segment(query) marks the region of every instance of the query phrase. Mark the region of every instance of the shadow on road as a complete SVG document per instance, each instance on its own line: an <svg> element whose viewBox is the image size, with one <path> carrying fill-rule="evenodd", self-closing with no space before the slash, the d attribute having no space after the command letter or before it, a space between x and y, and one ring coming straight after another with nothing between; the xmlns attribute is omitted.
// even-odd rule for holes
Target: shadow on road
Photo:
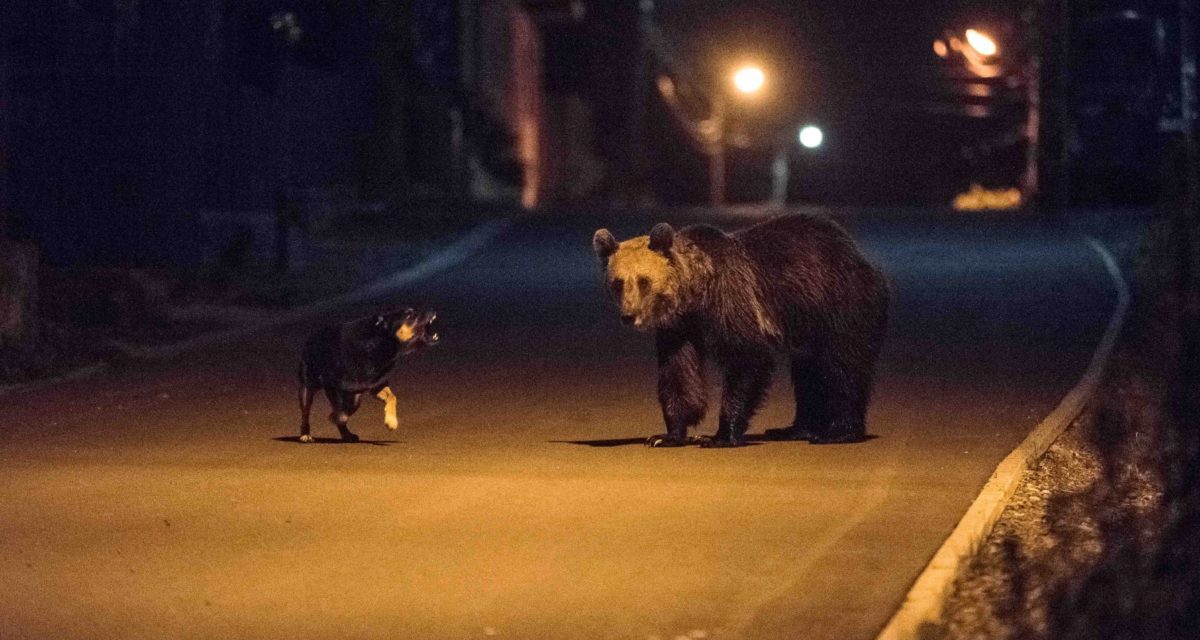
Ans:
<svg viewBox="0 0 1200 640"><path fill-rule="evenodd" d="M375 440L361 439L356 442L343 440L339 438L323 437L315 437L312 442L307 444L330 444L337 445L342 444L351 445L356 444L378 446L389 446L393 444L398 444L403 442L398 440ZM285 437L276 437L271 439L281 442L287 442L300 444L299 436L287 436Z"/></svg>
<svg viewBox="0 0 1200 640"><path fill-rule="evenodd" d="M548 443L561 444L568 444L595 447L610 447L640 445L645 445L646 437L638 437L636 438L602 439L588 440L549 440Z"/></svg>
<svg viewBox="0 0 1200 640"><path fill-rule="evenodd" d="M593 447L616 447L620 446L645 445L646 437L637 437L635 438L601 439L585 440L550 440L549 443L562 444L568 444ZM791 442L806 442L802 440L790 441L773 440L764 434L748 434L745 438L747 446L754 446L766 443L776 442L785 444ZM880 436L868 434L861 442L848 444L858 444L876 439Z"/></svg>

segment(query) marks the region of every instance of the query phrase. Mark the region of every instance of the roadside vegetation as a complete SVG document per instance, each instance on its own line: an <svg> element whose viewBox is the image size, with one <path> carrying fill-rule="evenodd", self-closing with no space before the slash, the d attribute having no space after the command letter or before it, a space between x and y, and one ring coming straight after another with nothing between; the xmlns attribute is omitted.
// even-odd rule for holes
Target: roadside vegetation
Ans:
<svg viewBox="0 0 1200 640"><path fill-rule="evenodd" d="M925 637L943 639L1193 639L1200 634L1200 394L1200 292L1194 270L1200 251L1190 225L1164 219L1154 223L1136 262L1133 306L1103 383L1088 409L1030 470L982 549L958 578L938 628L925 629Z"/></svg>

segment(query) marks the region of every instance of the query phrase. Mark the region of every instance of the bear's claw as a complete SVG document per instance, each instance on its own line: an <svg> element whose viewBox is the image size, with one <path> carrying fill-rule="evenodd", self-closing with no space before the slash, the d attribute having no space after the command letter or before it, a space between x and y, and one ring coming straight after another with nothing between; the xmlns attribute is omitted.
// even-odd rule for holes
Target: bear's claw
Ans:
<svg viewBox="0 0 1200 640"><path fill-rule="evenodd" d="M645 442L646 447L659 448L687 446L694 443L697 439L686 436L680 436L669 434L660 434L649 437Z"/></svg>

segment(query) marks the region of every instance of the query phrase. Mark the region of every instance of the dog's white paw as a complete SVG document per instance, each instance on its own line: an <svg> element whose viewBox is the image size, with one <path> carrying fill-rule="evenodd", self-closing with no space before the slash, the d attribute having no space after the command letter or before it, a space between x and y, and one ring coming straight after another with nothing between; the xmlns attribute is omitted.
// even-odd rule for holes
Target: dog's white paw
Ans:
<svg viewBox="0 0 1200 640"><path fill-rule="evenodd" d="M308 434L304 434L299 437L299 442L304 443L311 443L314 441L312 436Z"/></svg>
<svg viewBox="0 0 1200 640"><path fill-rule="evenodd" d="M397 430L399 425L397 420L391 419L393 420L385 420L385 426L390 430Z"/></svg>

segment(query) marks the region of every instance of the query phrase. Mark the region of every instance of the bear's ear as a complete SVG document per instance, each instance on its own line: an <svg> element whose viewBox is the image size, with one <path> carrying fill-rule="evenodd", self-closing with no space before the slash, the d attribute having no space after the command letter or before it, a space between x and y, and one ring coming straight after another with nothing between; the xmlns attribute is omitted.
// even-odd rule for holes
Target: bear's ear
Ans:
<svg viewBox="0 0 1200 640"><path fill-rule="evenodd" d="M593 249L597 256L602 260L606 260L618 249L618 244L614 236L606 229L597 229L593 237Z"/></svg>
<svg viewBox="0 0 1200 640"><path fill-rule="evenodd" d="M652 229L649 235L649 248L664 255L669 257L669 253L673 244L674 230L669 224L664 222L656 224Z"/></svg>

